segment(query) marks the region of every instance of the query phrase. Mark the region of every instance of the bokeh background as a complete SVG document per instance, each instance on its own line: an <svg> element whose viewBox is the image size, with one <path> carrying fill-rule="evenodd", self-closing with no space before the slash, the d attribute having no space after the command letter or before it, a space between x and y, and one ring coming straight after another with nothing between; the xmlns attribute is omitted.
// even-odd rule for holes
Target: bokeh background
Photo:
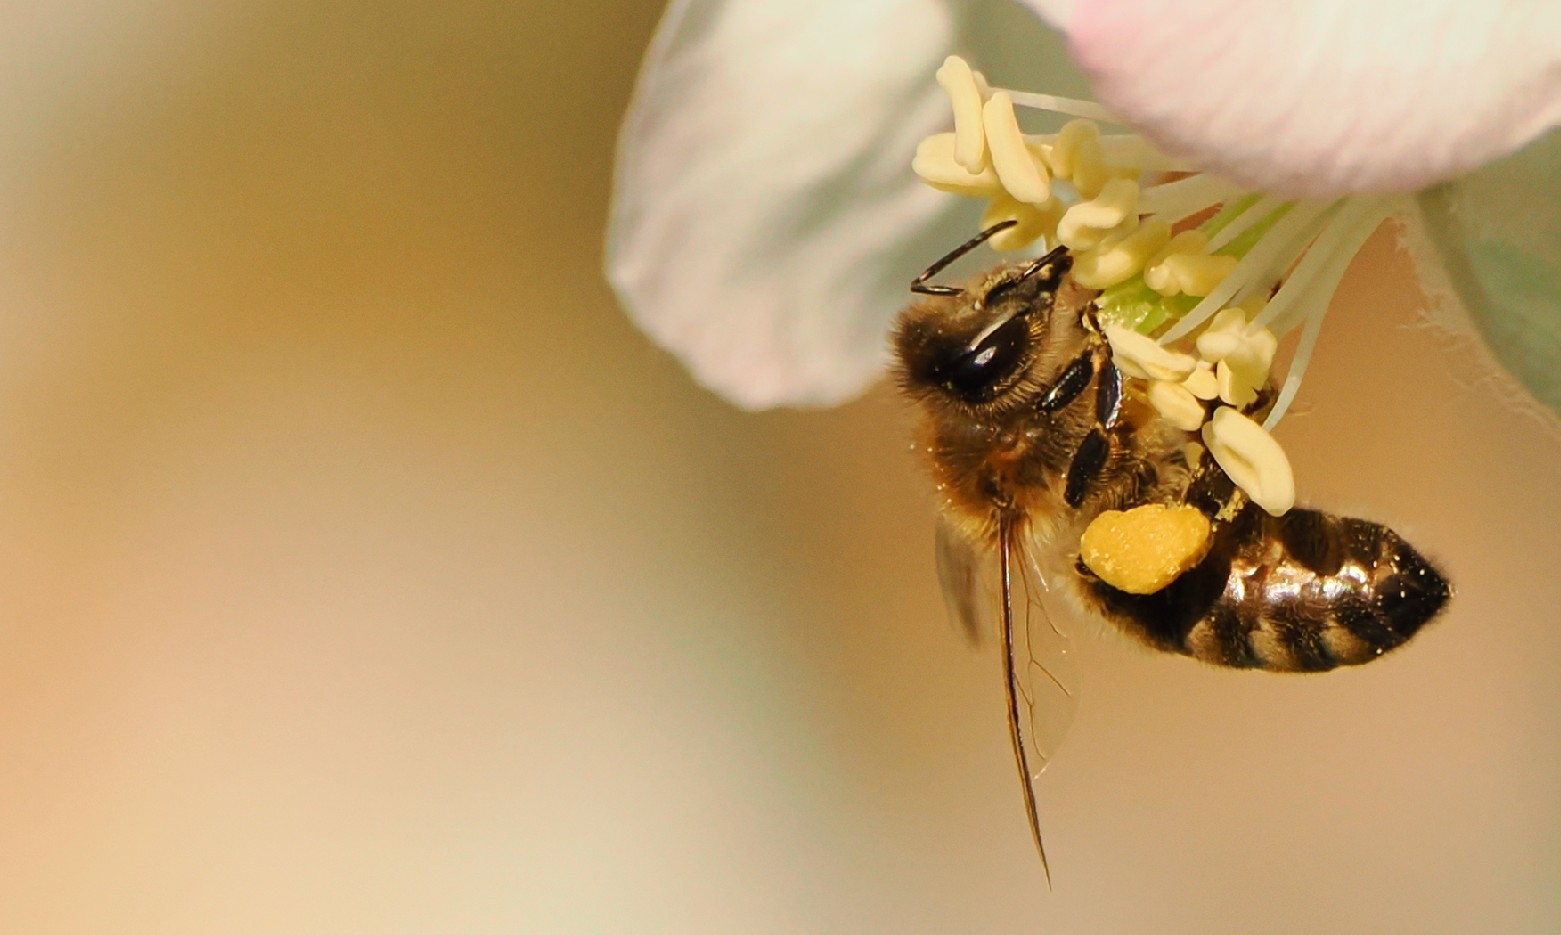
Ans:
<svg viewBox="0 0 1561 935"><path fill-rule="evenodd" d="M1420 296L1390 236L1373 240L1344 283L1300 406L1281 432L1313 501L1391 521L1451 570L1460 589L1455 609L1408 649L1365 669L1306 679L1223 672L1143 652L1087 626L1075 637L1086 693L1069 741L1041 787L1056 888L1047 893L1026 833L1005 735L997 659L969 651L944 623L930 556L931 502L907 452L905 413L886 390L832 412L741 414L701 390L627 324L598 273L614 133L658 4L577 0L459 0L441 5L345 0L59 0L0 9L0 776L0 931L7 933L1132 933L1551 932L1561 929L1561 494L1555 429L1513 410L1467 349L1419 323Z"/></svg>

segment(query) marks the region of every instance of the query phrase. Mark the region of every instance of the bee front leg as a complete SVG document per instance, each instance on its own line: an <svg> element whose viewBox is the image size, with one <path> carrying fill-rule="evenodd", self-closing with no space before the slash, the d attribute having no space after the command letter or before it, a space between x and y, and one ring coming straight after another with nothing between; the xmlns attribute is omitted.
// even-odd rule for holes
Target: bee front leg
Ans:
<svg viewBox="0 0 1561 935"><path fill-rule="evenodd" d="M1066 406L1079 396L1085 389L1094 375L1096 367L1096 354L1093 349L1081 355L1064 368L1056 381L1040 400L1037 407L1040 412L1054 412Z"/></svg>

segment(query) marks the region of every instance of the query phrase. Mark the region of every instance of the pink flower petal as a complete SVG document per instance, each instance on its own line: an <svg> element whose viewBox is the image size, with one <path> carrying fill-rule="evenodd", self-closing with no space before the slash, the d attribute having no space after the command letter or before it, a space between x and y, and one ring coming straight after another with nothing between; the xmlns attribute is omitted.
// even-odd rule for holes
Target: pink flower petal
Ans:
<svg viewBox="0 0 1561 935"><path fill-rule="evenodd" d="M858 393L883 372L888 322L909 298L908 281L930 260L967 235L965 227L937 229L956 201L920 185L908 168L919 138L947 126L951 115L932 74L953 45L954 26L943 0L791 0L781 3L675 0L664 18L642 71L620 141L608 246L607 271L632 318L650 335L681 358L701 382L745 407L833 403Z"/></svg>
<svg viewBox="0 0 1561 935"><path fill-rule="evenodd" d="M1281 195L1312 195L1417 189L1457 175L1520 147L1561 120L1561 4L1513 0L1420 0L1414 3L1355 0L1189 0L1174 4L1145 0L1092 0L1073 9L1068 27L1074 57L1092 79L1099 99L1171 153L1190 157L1205 169Z"/></svg>

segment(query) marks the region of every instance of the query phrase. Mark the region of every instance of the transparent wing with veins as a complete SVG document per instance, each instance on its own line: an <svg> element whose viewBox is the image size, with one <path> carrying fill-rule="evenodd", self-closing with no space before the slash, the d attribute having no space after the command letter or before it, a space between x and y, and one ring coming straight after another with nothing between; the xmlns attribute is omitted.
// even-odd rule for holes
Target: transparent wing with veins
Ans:
<svg viewBox="0 0 1561 935"><path fill-rule="evenodd" d="M952 621L975 643L990 633L997 637L1004 676L1011 737L1031 831L1049 880L1036 803L1035 781L1053 758L1073 720L1078 698L1078 677L1067 638L1045 610L1046 580L1041 565L1012 518L1002 519L996 548L970 543L945 521L940 523L937 539L937 556L940 581Z"/></svg>

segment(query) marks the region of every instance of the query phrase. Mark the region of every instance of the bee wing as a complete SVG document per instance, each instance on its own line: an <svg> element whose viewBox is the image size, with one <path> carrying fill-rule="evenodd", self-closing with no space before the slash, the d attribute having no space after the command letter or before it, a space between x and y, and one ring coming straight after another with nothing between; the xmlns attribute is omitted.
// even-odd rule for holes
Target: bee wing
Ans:
<svg viewBox="0 0 1561 935"><path fill-rule="evenodd" d="M1051 763L1073 721L1080 696L1080 679L1069 638L1048 608L1056 600L1048 585L1048 580L1057 580L1060 570L1045 568L1039 558L1045 553L1022 535L1012 537L1010 586L1006 596L1012 609L1014 650L1009 675L1027 713L1021 732L1031 751L1030 776L1032 781Z"/></svg>
<svg viewBox="0 0 1561 935"><path fill-rule="evenodd" d="M936 562L952 622L975 643L988 631L997 634L1001 653L1011 741L1022 784L1024 803L1036 847L1049 877L1038 814L1036 780L1054 756L1072 722L1078 699L1078 676L1066 635L1056 626L1046 608L1047 576L1035 557L1042 553L1015 531L1012 517L1001 520L998 546L990 549L970 542L944 521L938 525Z"/></svg>
<svg viewBox="0 0 1561 935"><path fill-rule="evenodd" d="M1077 707L1079 679L1068 638L1047 612L1048 576L1036 559L1040 552L1019 535L1010 543L1011 569L1008 583L1003 582L999 549L971 542L946 520L939 521L936 536L937 570L950 622L975 646L1001 634L1004 604L1009 606L1013 623L1013 666L1008 675L1027 711L1022 724L1035 773L1039 773L1053 757L1070 726Z"/></svg>
<svg viewBox="0 0 1561 935"><path fill-rule="evenodd" d="M936 533L935 547L938 576L950 621L972 645L980 645L988 634L995 633L1000 598L996 552L979 548L968 541L945 519L940 519Z"/></svg>

